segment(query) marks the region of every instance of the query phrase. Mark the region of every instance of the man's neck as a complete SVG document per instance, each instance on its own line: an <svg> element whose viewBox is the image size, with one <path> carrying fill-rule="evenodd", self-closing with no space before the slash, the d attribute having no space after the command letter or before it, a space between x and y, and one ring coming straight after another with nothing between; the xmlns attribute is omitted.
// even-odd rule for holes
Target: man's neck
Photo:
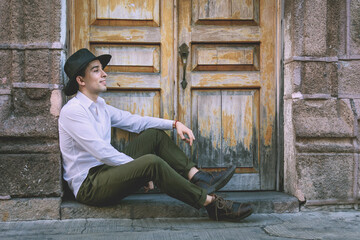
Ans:
<svg viewBox="0 0 360 240"><path fill-rule="evenodd" d="M94 102L97 102L97 100L99 96L99 94L91 94L86 91L82 90L79 90L80 92L86 96L91 100Z"/></svg>

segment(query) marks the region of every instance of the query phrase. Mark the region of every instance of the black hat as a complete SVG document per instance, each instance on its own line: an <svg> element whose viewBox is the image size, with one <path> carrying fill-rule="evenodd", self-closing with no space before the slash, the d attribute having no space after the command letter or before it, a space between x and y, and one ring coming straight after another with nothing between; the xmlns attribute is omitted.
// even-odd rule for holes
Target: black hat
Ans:
<svg viewBox="0 0 360 240"><path fill-rule="evenodd" d="M103 68L105 68L109 62L111 58L111 55L107 54L101 55L97 57L87 49L85 48L84 48L79 50L69 57L66 62L64 68L65 72L69 78L69 80L66 85L64 89L65 95L70 96L74 94L78 91L79 87L78 83L76 81L77 74L85 67L91 62L95 60L99 60L101 63Z"/></svg>

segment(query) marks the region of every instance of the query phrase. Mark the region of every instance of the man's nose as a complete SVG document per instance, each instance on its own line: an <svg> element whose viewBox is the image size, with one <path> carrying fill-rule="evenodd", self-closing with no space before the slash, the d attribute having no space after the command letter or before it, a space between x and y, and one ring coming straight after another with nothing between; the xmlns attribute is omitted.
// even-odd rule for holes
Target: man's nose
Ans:
<svg viewBox="0 0 360 240"><path fill-rule="evenodd" d="M102 68L101 72L102 70L102 77L107 77L107 74L106 73Z"/></svg>

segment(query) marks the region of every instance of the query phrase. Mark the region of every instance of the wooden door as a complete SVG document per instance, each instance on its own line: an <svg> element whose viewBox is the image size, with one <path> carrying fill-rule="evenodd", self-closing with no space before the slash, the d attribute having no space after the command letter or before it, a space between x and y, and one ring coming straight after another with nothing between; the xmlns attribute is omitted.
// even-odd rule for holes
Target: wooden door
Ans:
<svg viewBox="0 0 360 240"><path fill-rule="evenodd" d="M274 190L276 177L275 130L276 90L275 72L276 0L84 0L80 1L69 0L70 54L83 47L91 49L96 55L110 53L113 57L106 70L108 74L108 92L103 95L107 102L116 107L138 114L172 119L177 118L192 128L196 136L196 140L192 148L179 141L180 146L201 168L216 171L234 163L237 167L236 174L224 190ZM183 43L190 47L185 76L188 84L184 90L181 84L183 77L183 66L177 50ZM131 136L129 133L113 129L112 144L121 151Z"/></svg>
<svg viewBox="0 0 360 240"><path fill-rule="evenodd" d="M275 69L276 7L276 0L178 0L178 46L185 44L190 47L185 76L188 84L184 90L181 84L183 77L183 63L178 60L178 117L180 121L192 126L196 139L195 143L192 149L182 143L182 147L201 168L216 171L232 164L237 166L236 173L224 190L274 190L276 181L275 126L276 92Z"/></svg>
<svg viewBox="0 0 360 240"><path fill-rule="evenodd" d="M142 115L174 119L174 113L174 61L173 3L174 2L164 0L73 0L69 1L70 9L70 26L70 54L84 47L89 48L95 55L106 54L111 54L112 58L105 70L108 74L107 83L108 91L101 95L108 103L118 108ZM113 129L112 138L112 144L121 151L131 136L128 132Z"/></svg>

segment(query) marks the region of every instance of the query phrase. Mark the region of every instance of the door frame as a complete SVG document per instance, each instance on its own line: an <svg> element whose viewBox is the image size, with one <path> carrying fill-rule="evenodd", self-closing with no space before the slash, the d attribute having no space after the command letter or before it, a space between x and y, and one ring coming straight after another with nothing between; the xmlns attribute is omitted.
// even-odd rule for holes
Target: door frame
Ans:
<svg viewBox="0 0 360 240"><path fill-rule="evenodd" d="M275 73L276 79L276 92L277 90L276 99L276 157L276 191L284 191L284 62L284 25L283 27L284 19L284 4L285 0L277 0L276 27L276 65Z"/></svg>

